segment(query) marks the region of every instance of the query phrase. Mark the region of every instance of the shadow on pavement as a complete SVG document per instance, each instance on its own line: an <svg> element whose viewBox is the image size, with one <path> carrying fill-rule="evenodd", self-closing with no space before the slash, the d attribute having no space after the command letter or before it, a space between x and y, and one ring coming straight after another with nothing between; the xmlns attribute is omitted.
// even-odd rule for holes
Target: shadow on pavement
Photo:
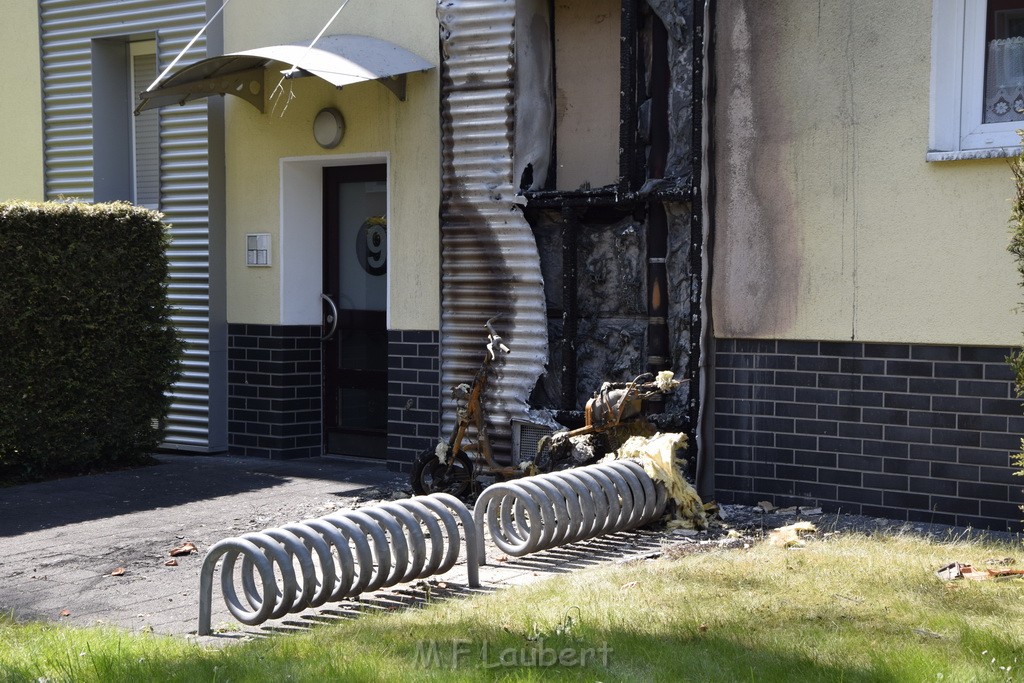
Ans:
<svg viewBox="0 0 1024 683"><path fill-rule="evenodd" d="M55 480L0 489L0 537L9 537L29 532L142 511L176 506L192 502L271 488L296 478L339 481L339 495L350 495L361 488L391 485L399 475L387 470L384 463L333 460L326 457L287 461L273 461L239 457L188 455L157 455L157 464L135 469Z"/></svg>

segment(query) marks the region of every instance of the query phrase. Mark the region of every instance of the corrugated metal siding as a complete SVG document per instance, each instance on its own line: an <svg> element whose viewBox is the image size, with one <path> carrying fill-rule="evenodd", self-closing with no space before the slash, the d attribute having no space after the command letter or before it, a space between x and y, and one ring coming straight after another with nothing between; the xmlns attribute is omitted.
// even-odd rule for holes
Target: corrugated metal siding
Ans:
<svg viewBox="0 0 1024 683"><path fill-rule="evenodd" d="M514 203L513 161L515 1L511 0L445 0L437 5L444 54L442 91L443 151L441 218L442 259L441 382L444 387L470 380L479 366L486 341L484 322L493 315L504 315L496 326L512 350L491 386L486 407L491 438L496 450L508 456L511 436L510 419L525 416L528 398L543 369L547 354L546 314L538 251L531 228ZM454 412L451 400L444 391L442 429L447 435L454 426Z"/></svg>
<svg viewBox="0 0 1024 683"><path fill-rule="evenodd" d="M46 192L48 198L72 197L87 201L93 201L91 50L93 38L156 37L158 68L162 70L190 40L206 20L205 0L40 0L40 15L42 43ZM174 388L165 446L201 450L210 449L210 361L208 147L207 106L203 99L181 107L168 107L160 112L160 209L172 225L169 257L171 264L170 297L177 310L174 320L187 343L183 377ZM191 49L187 59L206 57L205 38L201 38Z"/></svg>

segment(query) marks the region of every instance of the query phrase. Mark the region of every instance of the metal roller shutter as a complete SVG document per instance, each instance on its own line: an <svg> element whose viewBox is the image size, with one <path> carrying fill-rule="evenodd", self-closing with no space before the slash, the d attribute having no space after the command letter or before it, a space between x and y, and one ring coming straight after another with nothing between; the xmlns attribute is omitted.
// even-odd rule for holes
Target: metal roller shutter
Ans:
<svg viewBox="0 0 1024 683"><path fill-rule="evenodd" d="M101 39L123 40L156 39L157 68L162 70L190 40L206 20L206 0L40 0L40 16L43 84L45 178L47 199L73 198L93 202L94 190L92 60L94 40ZM174 388L165 446L179 449L205 451L223 448L223 429L210 423L211 387L210 356L211 323L210 294L209 160L207 102L202 99L182 107L167 107L159 112L159 207L171 225L169 296L177 309L174 320L187 344L183 376ZM206 57L205 35L193 46L185 60Z"/></svg>

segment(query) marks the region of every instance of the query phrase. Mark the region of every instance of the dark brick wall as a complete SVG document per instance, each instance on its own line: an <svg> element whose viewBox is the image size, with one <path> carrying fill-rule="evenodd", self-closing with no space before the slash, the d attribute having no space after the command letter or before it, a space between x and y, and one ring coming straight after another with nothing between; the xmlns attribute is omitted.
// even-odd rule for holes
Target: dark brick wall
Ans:
<svg viewBox="0 0 1024 683"><path fill-rule="evenodd" d="M322 454L321 326L285 326L228 324L228 445L231 453L272 458L289 458L318 456Z"/></svg>
<svg viewBox="0 0 1024 683"><path fill-rule="evenodd" d="M1024 423L1020 401L1014 397L1012 372L1005 362L1009 348L749 340L716 340L714 430L715 487L718 501L750 503L768 499L779 505L815 504L828 509L907 520L1020 530L1023 479L1013 477L1008 454L1019 449Z"/></svg>
<svg viewBox="0 0 1024 683"><path fill-rule="evenodd" d="M388 330L389 367L388 372L388 464L391 469L409 472L411 464L418 453L435 445L438 439L440 374L439 369L439 331Z"/></svg>
<svg viewBox="0 0 1024 683"><path fill-rule="evenodd" d="M229 377L228 394L230 451L235 454L277 458L311 457L322 455L322 392L320 327L231 324L229 328ZM388 330L388 466L394 470L408 471L415 455L434 444L438 437L439 411L439 333L435 331L412 331Z"/></svg>

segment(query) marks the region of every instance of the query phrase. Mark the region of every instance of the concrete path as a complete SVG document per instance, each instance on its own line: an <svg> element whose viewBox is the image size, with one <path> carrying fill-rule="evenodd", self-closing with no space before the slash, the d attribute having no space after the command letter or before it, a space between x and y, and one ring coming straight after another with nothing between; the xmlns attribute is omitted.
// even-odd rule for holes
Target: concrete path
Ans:
<svg viewBox="0 0 1024 683"><path fill-rule="evenodd" d="M196 633L199 571L207 547L224 538L363 505L401 494L407 487L407 478L374 463L318 458L294 461L267 461L248 458L161 455L152 467L0 489L0 610L23 620L61 621L77 625L107 624L132 630L178 635ZM516 560L505 557L488 545L489 563L480 574L484 590L522 583L589 565L658 552L663 536L649 533L625 533ZM465 566L460 564L442 578L364 596L361 601L333 604L257 628L237 628L215 588L213 626L224 629L219 638L224 641L346 617L367 609L392 609L434 598L466 594ZM178 566L167 566L170 550L190 540L199 552L175 558Z"/></svg>

